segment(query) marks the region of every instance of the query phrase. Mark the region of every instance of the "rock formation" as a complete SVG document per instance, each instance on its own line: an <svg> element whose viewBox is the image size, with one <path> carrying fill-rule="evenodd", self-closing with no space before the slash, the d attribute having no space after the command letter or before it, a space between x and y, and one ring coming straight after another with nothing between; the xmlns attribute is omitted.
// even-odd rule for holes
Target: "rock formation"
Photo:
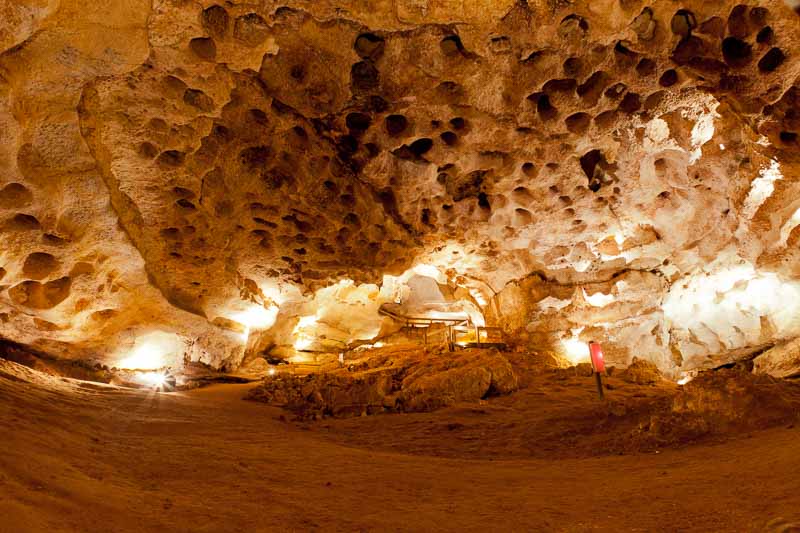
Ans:
<svg viewBox="0 0 800 533"><path fill-rule="evenodd" d="M63 357L136 367L176 365L187 359L229 369L260 353L290 358L307 349L334 353L353 342L369 341L393 329L376 311L381 303L402 300L413 274L435 278L447 301L474 305L516 345L578 360L589 338L604 342L609 363L625 366L635 357L652 362L670 378L751 355L800 335L800 180L800 59L800 17L784 2L585 0L390 0L270 0L254 3L170 0L107 2L16 0L0 8L0 337Z"/></svg>
<svg viewBox="0 0 800 533"><path fill-rule="evenodd" d="M302 418L326 416L343 417L390 412L424 412L466 401L477 401L486 397L508 394L518 389L518 379L509 360L495 351L469 350L455 354L445 351L423 353L413 344L370 351L366 356L350 360L346 366L303 376L277 374L264 380L261 385L249 391L248 399L261 401L286 408Z"/></svg>

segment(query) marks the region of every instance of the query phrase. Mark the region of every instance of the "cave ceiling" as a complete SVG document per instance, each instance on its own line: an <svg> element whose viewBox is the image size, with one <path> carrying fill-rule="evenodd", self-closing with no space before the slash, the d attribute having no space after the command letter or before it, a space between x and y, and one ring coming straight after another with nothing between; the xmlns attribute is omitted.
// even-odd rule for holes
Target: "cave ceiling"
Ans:
<svg viewBox="0 0 800 533"><path fill-rule="evenodd" d="M398 276L417 264L433 265L456 283L479 289L495 309L490 313L514 331L569 331L597 321L656 320L658 348L669 361L755 345L793 332L796 325L764 325L737 344L720 333L710 317L702 330L669 331L688 314L680 294L725 269L751 268L790 283L798 276L800 120L800 18L783 2L566 1L384 0L256 2L13 0L0 7L0 336L71 357L109 353L153 328L181 332L189 341L191 356L217 363L242 357L236 315L254 305L272 309L344 280L380 285L385 275ZM546 300L556 302L557 316L536 321L509 311ZM598 319L594 293L615 295L614 308Z"/></svg>

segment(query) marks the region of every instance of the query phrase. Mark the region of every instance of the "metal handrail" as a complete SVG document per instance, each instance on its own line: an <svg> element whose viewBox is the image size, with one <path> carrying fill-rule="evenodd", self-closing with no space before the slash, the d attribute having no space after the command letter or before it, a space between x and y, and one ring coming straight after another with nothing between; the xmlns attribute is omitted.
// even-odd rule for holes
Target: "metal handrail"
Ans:
<svg viewBox="0 0 800 533"><path fill-rule="evenodd" d="M420 329L429 327L434 324L444 324L446 328L447 344L452 352L457 344L456 340L458 331L475 333L475 342L479 347L483 344L490 345L499 344L503 344L503 331L501 327L483 326L474 325L471 318L462 319L404 316L381 307L379 307L379 313L404 323L404 327L420 328ZM424 333L425 344L427 345L427 328ZM497 337L493 340L490 340L492 336ZM480 340L483 337L485 341Z"/></svg>
<svg viewBox="0 0 800 533"><path fill-rule="evenodd" d="M437 323L448 325L472 324L470 317L464 319L433 317L418 317L401 315L385 309L386 308L379 308L379 313L388 316L397 320L406 322L408 324L418 322L422 324L431 325Z"/></svg>

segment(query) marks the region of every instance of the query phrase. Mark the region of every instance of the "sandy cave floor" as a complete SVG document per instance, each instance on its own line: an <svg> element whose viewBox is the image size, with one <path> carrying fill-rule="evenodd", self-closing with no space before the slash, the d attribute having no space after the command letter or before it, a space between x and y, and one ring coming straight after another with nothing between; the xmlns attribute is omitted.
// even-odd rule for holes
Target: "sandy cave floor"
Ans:
<svg viewBox="0 0 800 533"><path fill-rule="evenodd" d="M47 376L9 362L0 362L0 532L79 531L186 531L201 532L310 530L383 531L781 531L800 520L800 425L789 425L665 449L642 447L630 453L612 438L590 431L594 398L591 380L576 377L556 382L531 383L517 394L476 404L463 404L432 413L389 415L295 423L279 408L240 400L253 385L222 385L181 393L157 394ZM617 399L640 398L642 405L652 405L670 393L668 385L649 387L613 382ZM622 421L615 431L627 431Z"/></svg>

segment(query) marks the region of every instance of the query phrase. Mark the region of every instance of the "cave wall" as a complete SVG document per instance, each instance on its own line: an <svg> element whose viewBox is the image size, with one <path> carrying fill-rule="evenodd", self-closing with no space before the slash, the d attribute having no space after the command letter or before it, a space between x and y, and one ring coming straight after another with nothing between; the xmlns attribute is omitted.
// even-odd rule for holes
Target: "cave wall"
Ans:
<svg viewBox="0 0 800 533"><path fill-rule="evenodd" d="M785 2L537 1L410 0L240 2L20 0L0 7L0 336L64 357L121 361L143 335L173 335L187 348L169 351L171 364L186 358L235 368L252 348L253 331L270 330L287 346L297 339L290 322L316 312L314 294L344 280L380 291L384 274L397 276L416 264L433 265L470 293L520 344L564 353L564 341L600 336L619 365L643 355L674 374L737 357L798 334L789 300L797 280L798 197L798 17ZM346 323L334 328L356 338Z"/></svg>

